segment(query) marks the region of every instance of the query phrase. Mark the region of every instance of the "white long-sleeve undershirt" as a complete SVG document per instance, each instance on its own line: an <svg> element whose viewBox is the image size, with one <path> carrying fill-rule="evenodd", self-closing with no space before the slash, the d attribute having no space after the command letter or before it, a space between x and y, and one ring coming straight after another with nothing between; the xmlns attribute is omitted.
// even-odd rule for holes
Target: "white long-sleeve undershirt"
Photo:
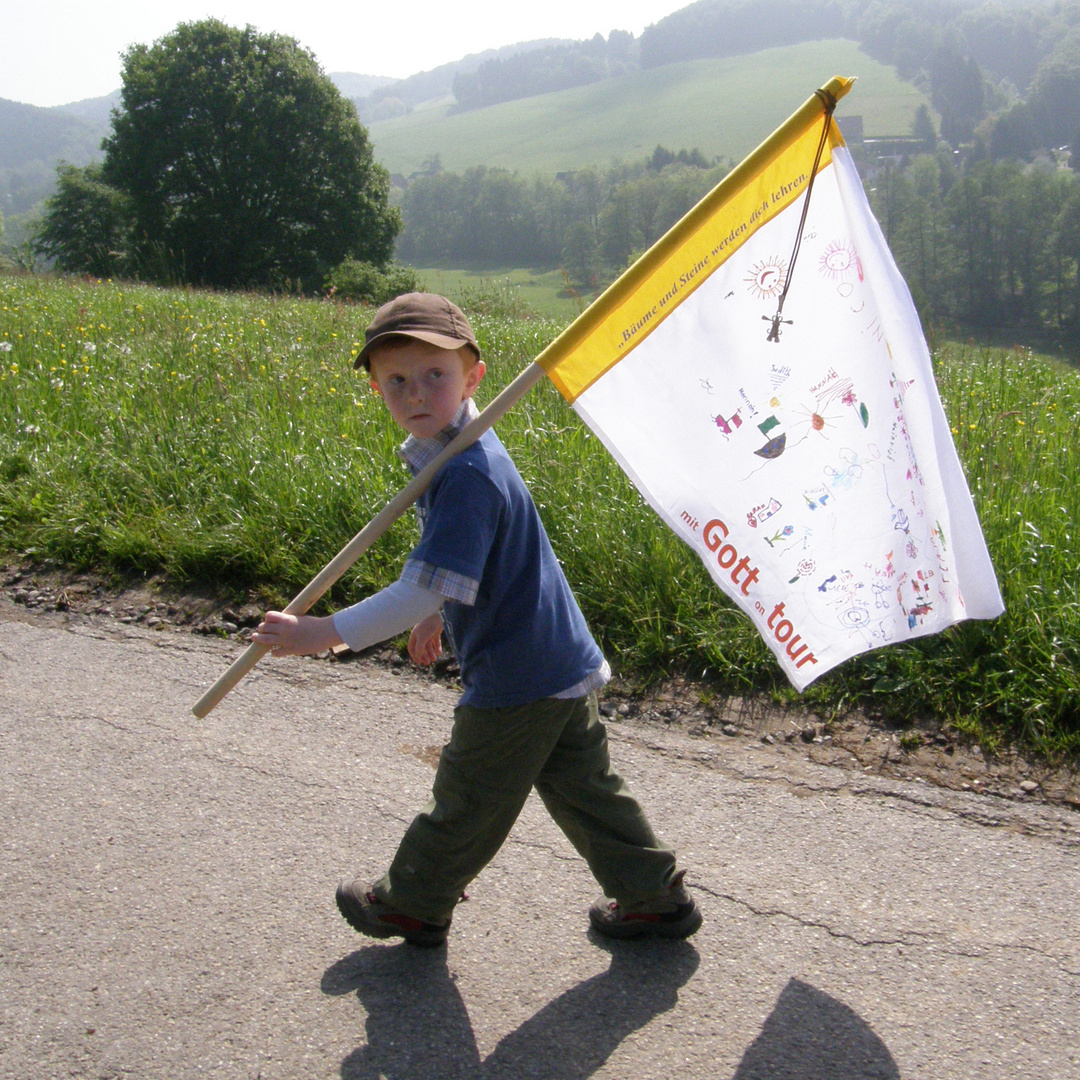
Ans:
<svg viewBox="0 0 1080 1080"><path fill-rule="evenodd" d="M350 607L340 610L333 615L334 629L352 651L358 651L402 633L441 609L445 598L437 592L399 580L383 590Z"/></svg>

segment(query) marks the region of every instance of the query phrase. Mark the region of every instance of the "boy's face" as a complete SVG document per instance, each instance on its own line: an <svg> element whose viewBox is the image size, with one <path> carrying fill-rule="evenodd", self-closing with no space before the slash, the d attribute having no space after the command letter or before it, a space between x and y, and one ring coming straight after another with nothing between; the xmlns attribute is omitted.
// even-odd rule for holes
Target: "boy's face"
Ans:
<svg viewBox="0 0 1080 1080"><path fill-rule="evenodd" d="M369 359L373 387L383 398L394 420L410 434L418 438L429 438L439 433L453 420L463 401L472 396L484 373L486 367L466 349L451 351L414 339L402 339L373 350Z"/></svg>

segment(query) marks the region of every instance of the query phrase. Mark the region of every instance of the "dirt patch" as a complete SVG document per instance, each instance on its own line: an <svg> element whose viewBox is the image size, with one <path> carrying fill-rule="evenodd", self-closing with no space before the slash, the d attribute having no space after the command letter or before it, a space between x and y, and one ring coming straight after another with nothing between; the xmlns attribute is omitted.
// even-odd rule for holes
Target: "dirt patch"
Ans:
<svg viewBox="0 0 1080 1080"><path fill-rule="evenodd" d="M630 718L666 726L675 725L701 740L754 740L778 755L797 753L819 764L1024 801L1039 801L1080 808L1080 776L1074 768L1057 767L1011 750L993 755L960 737L958 733L930 722L897 731L858 711L828 722L806 710L777 708L765 700L715 697L708 686L688 680L673 680L644 692L616 678L601 695L601 711L611 723ZM4 618L60 624L76 619L164 629L169 628L235 639L242 645L262 616L262 609L250 599L211 590L170 590L160 578L108 579L46 567L7 566L0 568L0 613ZM346 651L326 657L332 663L369 662L398 668L409 663L398 647L383 644L358 655ZM446 657L425 674L430 679L453 683L458 673L454 662Z"/></svg>

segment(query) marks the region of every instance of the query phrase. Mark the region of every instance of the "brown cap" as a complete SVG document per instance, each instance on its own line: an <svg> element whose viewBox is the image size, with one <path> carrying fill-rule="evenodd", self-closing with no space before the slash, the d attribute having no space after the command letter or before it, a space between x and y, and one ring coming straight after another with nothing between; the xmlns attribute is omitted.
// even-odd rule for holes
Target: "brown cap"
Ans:
<svg viewBox="0 0 1080 1080"><path fill-rule="evenodd" d="M380 307L365 332L365 344L355 362L355 367L370 368L370 351L380 342L392 336L403 336L417 339L444 349L454 350L467 345L480 357L480 351L474 334L465 316L457 306L445 297L431 293L414 292L401 295Z"/></svg>

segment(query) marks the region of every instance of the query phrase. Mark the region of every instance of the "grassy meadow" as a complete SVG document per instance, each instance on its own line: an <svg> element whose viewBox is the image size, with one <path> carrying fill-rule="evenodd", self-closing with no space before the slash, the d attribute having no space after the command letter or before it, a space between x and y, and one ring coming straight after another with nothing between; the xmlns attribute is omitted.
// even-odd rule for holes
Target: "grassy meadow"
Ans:
<svg viewBox="0 0 1080 1080"><path fill-rule="evenodd" d="M331 301L216 294L47 277L0 275L0 559L55 560L75 568L163 571L174 582L224 582L268 605L287 601L399 489L406 475L392 452L398 438L378 400L351 365L371 312ZM676 671L707 679L717 694L762 694L827 713L862 704L894 720L941 720L991 745L1017 740L1052 754L1080 755L1080 489L1077 485L1080 387L1075 369L1021 351L949 346L935 350L939 382L1007 604L1005 616L864 655L822 678L799 700L748 622L714 587L696 557L657 520L613 462L549 384L538 386L498 427L527 481L586 614L622 675L644 680ZM475 289L464 295L489 364L480 404L521 370L566 321L508 316ZM392 581L416 534L410 514L393 528L332 591L333 603L349 602Z"/></svg>
<svg viewBox="0 0 1080 1080"><path fill-rule="evenodd" d="M532 270L517 268L486 270L465 270L454 268L417 268L416 273L426 289L459 298L466 304L471 296L504 296L508 302L499 306L505 308L518 308L565 325L578 315L596 296L590 295L582 297L568 291L567 281L561 270Z"/></svg>
<svg viewBox="0 0 1080 1080"><path fill-rule="evenodd" d="M479 163L507 168L528 175L578 169L616 160L641 160L659 144L674 150L696 147L707 157L739 161L834 75L856 76L858 81L838 108L838 116L862 115L866 136L908 135L919 105L931 107L928 95L898 77L894 69L867 56L854 41L838 39L774 48L742 56L669 65L602 82L454 114L450 102L419 108L404 116L368 125L376 158L392 172L410 175L437 154L444 169L460 172Z"/></svg>

